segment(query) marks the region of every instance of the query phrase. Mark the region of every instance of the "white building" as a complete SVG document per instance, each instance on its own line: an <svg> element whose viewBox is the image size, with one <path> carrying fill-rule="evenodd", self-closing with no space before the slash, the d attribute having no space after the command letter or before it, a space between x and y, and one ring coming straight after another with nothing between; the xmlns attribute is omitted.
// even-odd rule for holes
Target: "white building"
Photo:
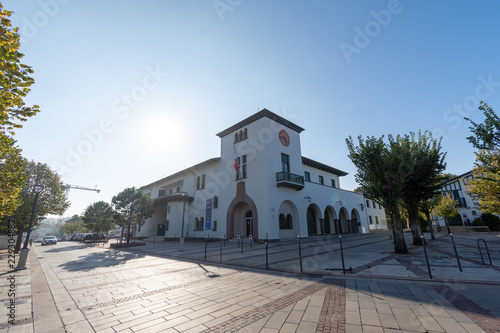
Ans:
<svg viewBox="0 0 500 333"><path fill-rule="evenodd" d="M441 193L443 196L447 196L457 201L456 208L459 214L458 214L452 219L448 219L449 226L463 226L472 225L473 220L482 216L482 212L475 208L477 204L467 192L467 186L469 185L469 181L473 179L473 172L469 170L469 172L462 174L443 183L441 189ZM444 226L445 222L443 218L434 218L440 226Z"/></svg>
<svg viewBox="0 0 500 333"><path fill-rule="evenodd" d="M387 229L384 209L370 200L367 204L362 194L340 189L340 177L345 176L345 172L302 156L300 134L304 129L268 110L264 109L217 134L221 140L221 157L213 158L154 182L140 188L154 199L155 214L140 228L139 236L163 235L167 238L192 237L220 237L224 235L229 239L239 235L257 240L269 239L273 240L329 234L368 232L372 229ZM238 173L235 166L235 156L237 161Z"/></svg>

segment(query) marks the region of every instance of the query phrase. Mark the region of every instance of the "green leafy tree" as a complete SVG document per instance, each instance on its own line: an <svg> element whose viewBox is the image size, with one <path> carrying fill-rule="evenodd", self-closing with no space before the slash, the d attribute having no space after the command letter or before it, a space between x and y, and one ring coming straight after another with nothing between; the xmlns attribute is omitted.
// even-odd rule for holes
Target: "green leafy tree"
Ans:
<svg viewBox="0 0 500 333"><path fill-rule="evenodd" d="M400 217L400 211L399 202L403 188L404 179L401 175L400 169L402 162L399 156L393 153L389 150L384 142L383 138L368 137L365 141L360 135L358 147L354 143L351 136L346 141L349 152L349 157L357 168L355 176L356 180L366 194L367 194L377 202L383 205L389 213L391 218L394 241L394 249L395 253L408 253L406 243L403 232L404 227Z"/></svg>
<svg viewBox="0 0 500 333"><path fill-rule="evenodd" d="M408 214L409 225L412 231L413 241L413 245L422 245L419 211L419 206L420 202L432 198L441 187L442 173L446 167L444 160L446 154L441 152L441 140L433 139L431 134L426 131L423 135L420 131L417 136L414 132L403 136L398 135L396 138L390 137L388 147L392 153L399 158L401 162L399 172L403 182L403 189L401 193L401 198Z"/></svg>
<svg viewBox="0 0 500 333"><path fill-rule="evenodd" d="M96 233L108 233L110 228L114 227L114 223L115 213L111 205L103 201L98 201L88 206L82 218L84 223L86 227Z"/></svg>
<svg viewBox="0 0 500 333"><path fill-rule="evenodd" d="M62 227L62 232L69 235L79 232L84 228L84 224L82 218L78 215L74 214L71 218L66 221Z"/></svg>
<svg viewBox="0 0 500 333"><path fill-rule="evenodd" d="M434 207L432 211L435 216L444 218L446 226L447 226L448 233L451 233L448 221L448 219L455 217L458 213L456 206L458 202L450 197L446 196L440 198L440 201L438 205Z"/></svg>
<svg viewBox="0 0 500 333"><path fill-rule="evenodd" d="M24 55L18 51L20 46L18 28L13 28L9 18L13 13L5 10L0 2L0 195L0 218L11 215L22 202L19 196L24 178L23 170L24 166L21 155L21 150L15 145L15 141L12 137L16 128L22 128L21 123L37 113L40 108L36 105L29 107L25 105L24 100L30 90L30 86L34 83L34 79L30 76L33 72L32 68L20 62Z"/></svg>
<svg viewBox="0 0 500 333"><path fill-rule="evenodd" d="M47 164L38 163L31 161L26 163L24 174L25 181L23 183L21 191L19 195L21 202L13 214L8 217L15 219L15 224L19 235L16 250L20 248L23 232L27 231L35 198L34 186L38 184L43 186L43 189L39 195L33 225L34 230L44 218L48 214L60 215L69 207L69 203L66 198L65 193L65 187L58 174L50 169ZM2 223L3 227L8 223Z"/></svg>
<svg viewBox="0 0 500 333"><path fill-rule="evenodd" d="M19 197L26 175L24 171L25 170L26 160L21 155L21 151L15 144L15 140L0 132L0 213L0 218L12 215L16 209L21 203L21 198Z"/></svg>
<svg viewBox="0 0 500 333"><path fill-rule="evenodd" d="M112 203L115 209L121 216L119 223L125 223L122 221L126 221L128 231L127 234L127 243L130 242L132 231L135 235L135 230L143 225L145 221L153 215L153 199L149 198L144 192L133 187L127 188L112 198Z"/></svg>
<svg viewBox="0 0 500 333"><path fill-rule="evenodd" d="M468 194L473 198L478 209L485 213L500 214L500 150L482 150L476 153L476 158L475 167L473 170L474 178L466 185Z"/></svg>
<svg viewBox="0 0 500 333"><path fill-rule="evenodd" d="M494 150L500 148L500 120L494 111L488 104L481 102L479 108L483 112L485 119L483 123L476 123L468 118L464 118L471 123L470 129L473 135L466 137L473 146L475 148L482 150Z"/></svg>
<svg viewBox="0 0 500 333"><path fill-rule="evenodd" d="M476 154L476 160L474 170L473 168L474 178L467 186L469 195L475 200L478 209L486 213L500 214L500 120L492 108L482 101L479 108L483 113L485 120L481 123L476 123L468 118L464 118L470 121L472 135L467 138L472 145L479 150Z"/></svg>

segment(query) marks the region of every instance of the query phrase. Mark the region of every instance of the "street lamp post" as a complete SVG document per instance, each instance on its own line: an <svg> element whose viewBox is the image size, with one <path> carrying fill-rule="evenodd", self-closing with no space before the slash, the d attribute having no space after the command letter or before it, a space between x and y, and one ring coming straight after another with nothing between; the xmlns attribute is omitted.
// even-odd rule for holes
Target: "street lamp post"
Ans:
<svg viewBox="0 0 500 333"><path fill-rule="evenodd" d="M29 251L28 244L33 223L35 215L36 208L39 194L43 191L44 187L38 184L34 186L35 196L34 204L33 205L32 212L25 240L23 248L20 251L19 261L16 270L23 270L27 268L26 263Z"/></svg>

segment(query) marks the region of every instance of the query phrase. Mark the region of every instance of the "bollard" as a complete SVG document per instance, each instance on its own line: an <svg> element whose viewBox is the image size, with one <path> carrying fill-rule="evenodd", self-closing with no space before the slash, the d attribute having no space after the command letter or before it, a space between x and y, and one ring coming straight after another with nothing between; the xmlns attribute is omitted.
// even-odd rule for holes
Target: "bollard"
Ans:
<svg viewBox="0 0 500 333"><path fill-rule="evenodd" d="M454 240L453 235L452 233L448 234L451 236L452 243L454 248L455 256L456 254L457 261L459 268L460 272L463 272L459 257Z"/></svg>
<svg viewBox="0 0 500 333"><path fill-rule="evenodd" d="M430 280L431 278L432 280L432 274L428 258L426 247L427 244L426 243L424 235L421 235L421 237L423 241L423 245L425 257L428 270Z"/></svg>
<svg viewBox="0 0 500 333"><path fill-rule="evenodd" d="M243 254L243 250L244 244L243 239L241 239L241 254Z"/></svg>
<svg viewBox="0 0 500 333"><path fill-rule="evenodd" d="M207 255L208 239L208 235L207 235L205 243L205 248L204 259L206 262Z"/></svg>
<svg viewBox="0 0 500 333"><path fill-rule="evenodd" d="M267 241L265 242L266 248L266 269L269 269L268 254L268 243Z"/></svg>
<svg viewBox="0 0 500 333"><path fill-rule="evenodd" d="M342 239L340 235L339 237L340 251L341 255L342 265L343 275L345 275L345 265L343 252L342 241Z"/></svg>
<svg viewBox="0 0 500 333"><path fill-rule="evenodd" d="M222 263L222 249L224 241L225 243L225 238L224 240L223 236L221 236L220 249L220 263Z"/></svg>
<svg viewBox="0 0 500 333"><path fill-rule="evenodd" d="M300 236L297 236L298 240L299 254L300 270L301 274L303 271L302 260L301 249L301 245Z"/></svg>
<svg viewBox="0 0 500 333"><path fill-rule="evenodd" d="M252 249L253 237L251 233L249 236L250 249Z"/></svg>

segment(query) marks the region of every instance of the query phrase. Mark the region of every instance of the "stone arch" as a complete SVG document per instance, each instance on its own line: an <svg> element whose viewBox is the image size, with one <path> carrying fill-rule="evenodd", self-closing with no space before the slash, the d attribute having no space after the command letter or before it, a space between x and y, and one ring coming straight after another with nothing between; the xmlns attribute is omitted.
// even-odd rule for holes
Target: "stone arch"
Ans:
<svg viewBox="0 0 500 333"><path fill-rule="evenodd" d="M337 214L334 208L330 205L325 208L324 217L324 224L325 234L335 234L339 233L338 228L338 223L335 222L339 220L338 219Z"/></svg>
<svg viewBox="0 0 500 333"><path fill-rule="evenodd" d="M320 224L321 212L316 204L310 204L307 209L307 214L306 212L307 220L308 235L310 236L313 235L317 235L321 233L321 226Z"/></svg>
<svg viewBox="0 0 500 333"><path fill-rule="evenodd" d="M258 215L257 208L254 202L247 194L236 196L231 202L228 208L226 218L226 237L229 239L234 238L237 232L244 234L246 226L245 221L245 217L249 210L251 214L253 221L253 227L252 225L253 233L252 235L254 240L259 240L258 225Z"/></svg>
<svg viewBox="0 0 500 333"><path fill-rule="evenodd" d="M355 233L360 233L361 231L361 219L359 213L356 208L353 208L351 212L351 218L352 232Z"/></svg>
<svg viewBox="0 0 500 333"><path fill-rule="evenodd" d="M278 217L279 239L287 239L295 238L299 233L299 216L298 211L295 205L292 201L286 200L281 203L278 212L279 219Z"/></svg>
<svg viewBox="0 0 500 333"><path fill-rule="evenodd" d="M349 215L347 209L344 207L342 207L339 212L339 220L340 232L345 234L346 233L351 233L351 231L349 225Z"/></svg>

